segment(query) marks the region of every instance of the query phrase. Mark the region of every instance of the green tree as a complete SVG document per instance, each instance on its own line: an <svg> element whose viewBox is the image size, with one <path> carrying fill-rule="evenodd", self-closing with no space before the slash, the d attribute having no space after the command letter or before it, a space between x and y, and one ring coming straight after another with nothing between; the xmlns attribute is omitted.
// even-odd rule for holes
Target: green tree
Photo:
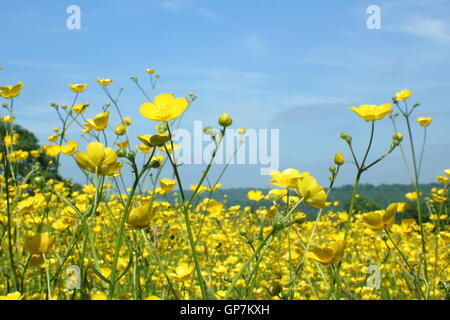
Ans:
<svg viewBox="0 0 450 320"><path fill-rule="evenodd" d="M33 167L37 165L38 171L35 173L47 179L53 179L62 180L58 173L55 164L51 163L52 159L41 151L39 157L35 158L30 155L26 160L17 162L15 168L15 174L19 177L23 177L29 174ZM19 125L13 125L12 128L13 132L20 135L18 143L14 146L14 150L21 150L30 152L31 151L40 149L38 138L30 131ZM0 133L3 138L9 130L9 125L2 122L0 125ZM1 144L0 146L0 152L5 154Z"/></svg>

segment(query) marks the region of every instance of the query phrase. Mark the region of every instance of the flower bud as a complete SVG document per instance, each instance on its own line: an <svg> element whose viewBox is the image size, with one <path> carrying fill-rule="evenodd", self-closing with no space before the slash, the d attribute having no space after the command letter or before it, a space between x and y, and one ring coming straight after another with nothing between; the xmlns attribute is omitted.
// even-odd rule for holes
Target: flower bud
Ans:
<svg viewBox="0 0 450 320"><path fill-rule="evenodd" d="M231 125L232 124L232 120L230 116L226 113L223 113L219 118L218 122L220 126L225 127L227 127Z"/></svg>
<svg viewBox="0 0 450 320"><path fill-rule="evenodd" d="M123 158L126 157L126 150L122 149L120 149L116 151L116 153L119 158Z"/></svg>
<svg viewBox="0 0 450 320"><path fill-rule="evenodd" d="M155 128L158 132L159 133L163 133L167 131L168 129L166 124L164 123L158 123L155 127Z"/></svg>
<svg viewBox="0 0 450 320"><path fill-rule="evenodd" d="M247 131L246 128L241 128L239 129L238 130L238 134L243 135L245 135Z"/></svg>
<svg viewBox="0 0 450 320"><path fill-rule="evenodd" d="M275 280L273 280L270 284L269 288L268 289L270 290L268 290L271 296L276 296L280 294L283 289L283 288L279 281Z"/></svg>
<svg viewBox="0 0 450 320"><path fill-rule="evenodd" d="M341 139L346 140L347 140L349 136L348 133L344 132L343 131L340 135Z"/></svg>
<svg viewBox="0 0 450 320"><path fill-rule="evenodd" d="M209 127L205 127L203 131L205 133L203 134L209 135L213 135L213 128Z"/></svg>
<svg viewBox="0 0 450 320"><path fill-rule="evenodd" d="M45 182L45 178L41 176L37 176L39 177L35 177L33 180L33 183L38 186L42 186Z"/></svg>
<svg viewBox="0 0 450 320"><path fill-rule="evenodd" d="M403 135L400 133L396 133L393 137L392 139L395 141L396 139L399 143L400 142L403 140Z"/></svg>
<svg viewBox="0 0 450 320"><path fill-rule="evenodd" d="M130 118L126 117L122 119L124 120L122 121L123 125L128 126L130 126L132 122L132 120Z"/></svg>
<svg viewBox="0 0 450 320"><path fill-rule="evenodd" d="M117 125L115 129L115 131L116 135L121 136L125 134L126 130L126 129L125 125Z"/></svg>
<svg viewBox="0 0 450 320"><path fill-rule="evenodd" d="M127 157L130 161L134 161L136 154L137 153L133 151L129 151L131 152L128 152Z"/></svg>
<svg viewBox="0 0 450 320"><path fill-rule="evenodd" d="M339 166L342 166L344 163L344 157L342 153L336 153L334 159L334 163Z"/></svg>

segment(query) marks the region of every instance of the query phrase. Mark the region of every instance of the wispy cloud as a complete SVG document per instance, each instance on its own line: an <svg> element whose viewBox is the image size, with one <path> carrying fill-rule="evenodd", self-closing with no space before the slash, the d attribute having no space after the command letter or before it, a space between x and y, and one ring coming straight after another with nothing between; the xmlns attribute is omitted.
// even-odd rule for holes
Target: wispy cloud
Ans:
<svg viewBox="0 0 450 320"><path fill-rule="evenodd" d="M253 34L244 38L242 42L244 49L249 53L253 55L257 55L261 53L265 47L263 42L261 38L257 35Z"/></svg>
<svg viewBox="0 0 450 320"><path fill-rule="evenodd" d="M342 103L338 102L332 103L325 102L322 103L299 105L290 108L279 112L273 117L272 122L277 124L284 123L299 123L301 122L324 121L324 118L335 117L339 117L339 112L348 112L348 108L343 107L349 105L348 103Z"/></svg>
<svg viewBox="0 0 450 320"><path fill-rule="evenodd" d="M418 36L431 39L443 43L450 43L450 29L448 25L445 20L441 19L433 18L426 16L419 16L415 17L405 25L404 30L407 33Z"/></svg>

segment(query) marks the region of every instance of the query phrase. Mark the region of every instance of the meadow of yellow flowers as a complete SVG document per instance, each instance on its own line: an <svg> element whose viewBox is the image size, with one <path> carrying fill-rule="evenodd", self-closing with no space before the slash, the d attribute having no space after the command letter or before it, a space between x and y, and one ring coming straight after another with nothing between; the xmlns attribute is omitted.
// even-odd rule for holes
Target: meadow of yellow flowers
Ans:
<svg viewBox="0 0 450 320"><path fill-rule="evenodd" d="M14 131L14 109L26 91L23 83L0 87L0 96L4 99L2 119L0 197L0 299L64 300L81 299L277 299L450 299L450 236L448 213L448 189L450 169L436 176L442 188L432 189L430 197L424 197L418 180L422 153L414 149L414 133L411 125L413 112L419 105L410 105L412 91L399 91L390 102L382 105L363 105L349 109L349 116L367 123L370 136L365 150L354 150L350 133L342 132L343 147L349 148L352 159L345 159L342 153L336 154L330 168L330 184L322 187L310 173L293 168L271 172L273 189L267 194L255 189L246 196L255 204L247 207L225 205L226 201L214 200L211 195L221 186L219 180L210 185L207 178L215 156L199 175L198 183L186 188L174 157L173 131L196 98L191 92L186 98L164 93L154 94L158 77L154 69L146 69L152 85L150 92L142 87L137 77L130 77L148 101L138 107L142 120L156 126L153 132L133 132L132 120L122 115L119 102L109 90L112 79L97 79L99 86L109 101L93 118L85 117L85 112L96 108L80 101L88 86L84 84L71 84L67 93L73 95L73 105L51 104L61 122L41 149L28 152L15 148L21 136ZM383 210L360 213L355 206L361 176L373 166L378 165L396 149L407 155L414 184L404 202L391 204ZM21 161L38 158L42 152L51 157L56 168L64 157L76 163L89 182L77 190L68 180L46 180L34 166L25 174L18 174L17 168ZM343 165L355 166L355 181L351 202L347 212L335 211L335 204L326 201ZM409 132L395 134L387 146L386 153L369 164L368 153L376 140L375 125L387 118L405 122ZM217 120L224 137L234 121L224 112ZM132 169L132 185L126 185L120 174L127 165ZM416 209L417 219L402 219L402 214L409 206ZM414 118L426 130L432 118ZM310 218L302 211L307 206L314 208L317 214ZM122 123L111 123L109 115L114 112L120 117ZM69 137L69 127L79 130L80 136ZM162 167L172 168L170 176L162 176ZM130 146L130 137L137 137L141 144ZM87 148L79 150L80 139L86 140ZM262 199L271 201L271 206L259 205ZM176 200L170 202L167 197L171 192Z"/></svg>

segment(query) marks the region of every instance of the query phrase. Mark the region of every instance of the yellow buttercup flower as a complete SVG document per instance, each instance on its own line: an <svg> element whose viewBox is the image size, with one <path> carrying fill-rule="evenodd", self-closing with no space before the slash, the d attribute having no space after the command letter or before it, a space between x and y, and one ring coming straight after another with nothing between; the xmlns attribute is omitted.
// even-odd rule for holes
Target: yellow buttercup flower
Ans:
<svg viewBox="0 0 450 320"><path fill-rule="evenodd" d="M106 79L98 78L97 81L100 85L105 86L107 86L113 82L113 80L111 79Z"/></svg>
<svg viewBox="0 0 450 320"><path fill-rule="evenodd" d="M132 124L132 120L130 118L126 117L122 120L123 125L128 126L130 126Z"/></svg>
<svg viewBox="0 0 450 320"><path fill-rule="evenodd" d="M197 193L198 194L200 194L208 190L208 188L202 185L201 185L198 190ZM194 192L197 187L197 185L190 185L190 189Z"/></svg>
<svg viewBox="0 0 450 320"><path fill-rule="evenodd" d="M5 295L0 295L0 300L21 300L23 297L20 292L15 292Z"/></svg>
<svg viewBox="0 0 450 320"><path fill-rule="evenodd" d="M91 295L91 300L107 300L107 295L105 293L101 292L96 292L92 294Z"/></svg>
<svg viewBox="0 0 450 320"><path fill-rule="evenodd" d="M446 184L450 182L450 178L449 177L441 176L436 176L436 177L438 181L439 182L443 184Z"/></svg>
<svg viewBox="0 0 450 320"><path fill-rule="evenodd" d="M57 238L53 235L49 235L49 234L50 233L46 232L45 233L41 233L37 234L30 238L25 242L25 248L32 254L44 254L49 252L52 248L56 239Z"/></svg>
<svg viewBox="0 0 450 320"><path fill-rule="evenodd" d="M65 154L70 156L76 153L78 149L78 143L75 141L68 141L65 146L61 146L61 152Z"/></svg>
<svg viewBox="0 0 450 320"><path fill-rule="evenodd" d="M147 72L145 73L152 74L156 71L155 70L154 68L149 68L145 70Z"/></svg>
<svg viewBox="0 0 450 320"><path fill-rule="evenodd" d="M9 135L4 137L4 142L7 147L10 147L17 144L19 142L20 134L16 133L13 133L15 134Z"/></svg>
<svg viewBox="0 0 450 320"><path fill-rule="evenodd" d="M163 145L170 140L170 137L168 135L162 134L158 134L154 135L149 135L137 136L137 137L141 142L150 147L161 146Z"/></svg>
<svg viewBox="0 0 450 320"><path fill-rule="evenodd" d="M191 267L189 267L189 265L185 263L181 263L180 265L175 268L175 271L168 274L171 278L177 281L183 281L187 279L191 274L193 270L193 268Z"/></svg>
<svg viewBox="0 0 450 320"><path fill-rule="evenodd" d="M256 201L257 202L264 198L264 194L261 191L257 190L256 191L252 190L247 193L247 195L248 199L252 201Z"/></svg>
<svg viewBox="0 0 450 320"><path fill-rule="evenodd" d="M17 118L14 116L3 116L2 119L2 121L6 123L10 123L14 121Z"/></svg>
<svg viewBox="0 0 450 320"><path fill-rule="evenodd" d="M122 165L120 162L117 162L118 157L115 151L111 148L106 148L99 142L92 142L87 145L86 153L81 152L77 154L75 158L76 162L81 168L86 170L92 173L96 173L100 175L113 175L119 172Z"/></svg>
<svg viewBox="0 0 450 320"><path fill-rule="evenodd" d="M450 177L450 169L446 169L445 171L444 169L444 173L449 177Z"/></svg>
<svg viewBox="0 0 450 320"><path fill-rule="evenodd" d="M70 84L69 87L72 91L76 93L80 93L84 91L87 87L89 85L85 84Z"/></svg>
<svg viewBox="0 0 450 320"><path fill-rule="evenodd" d="M326 194L323 187L318 184L315 178L307 176L302 179L298 180L296 190L299 195L304 199L304 203L313 207L320 208L325 208L326 204Z"/></svg>
<svg viewBox="0 0 450 320"><path fill-rule="evenodd" d="M287 190L285 189L271 189L268 193L266 197L267 200L273 201L281 199L287 195Z"/></svg>
<svg viewBox="0 0 450 320"><path fill-rule="evenodd" d="M126 126L122 124L123 125L117 125L115 129L115 131L116 135L121 136L125 134L126 132Z"/></svg>
<svg viewBox="0 0 450 320"><path fill-rule="evenodd" d="M127 217L126 223L130 226L136 228L144 228L149 226L151 221L155 214L157 209L155 206L150 206L150 203L147 204L139 206L131 209Z"/></svg>
<svg viewBox="0 0 450 320"><path fill-rule="evenodd" d="M303 178L309 175L309 172L305 172L301 173L298 170L289 168L291 169L286 169L281 172L276 170L272 170L270 173L273 179L269 181L272 184L279 187L284 188L296 188L298 180Z"/></svg>
<svg viewBox="0 0 450 320"><path fill-rule="evenodd" d="M89 105L90 104L86 104L82 103L81 104L77 104L72 107L72 111L78 114L80 114L84 113L86 109Z"/></svg>
<svg viewBox="0 0 450 320"><path fill-rule="evenodd" d="M146 145L146 144L142 144L135 147L140 151L145 154L146 153L148 153L154 148Z"/></svg>
<svg viewBox="0 0 450 320"><path fill-rule="evenodd" d="M146 118L150 120L162 122L167 122L176 118L184 112L188 106L189 102L186 98L174 98L173 94L161 94L156 97L153 103L149 102L142 104L139 111Z"/></svg>
<svg viewBox="0 0 450 320"><path fill-rule="evenodd" d="M87 128L99 131L103 130L107 127L109 118L109 112L102 112L104 113L97 114L95 118L86 120L85 125Z"/></svg>
<svg viewBox="0 0 450 320"><path fill-rule="evenodd" d="M57 134L50 136L46 139L50 142L56 142L58 139L59 135Z"/></svg>
<svg viewBox="0 0 450 320"><path fill-rule="evenodd" d="M362 216L362 223L366 226L375 231L380 231L388 227L394 223L395 216L398 211L398 203L393 203L388 206L386 210L380 210L372 212L367 213Z"/></svg>
<svg viewBox="0 0 450 320"><path fill-rule="evenodd" d="M176 184L176 182L177 181L166 178L164 178L159 180L161 188L165 191L168 192L172 191L172 190Z"/></svg>
<svg viewBox="0 0 450 320"><path fill-rule="evenodd" d="M144 300L163 300L157 296L153 295L151 295L147 296Z"/></svg>
<svg viewBox="0 0 450 320"><path fill-rule="evenodd" d="M20 82L13 86L8 86L0 87L0 96L5 97L3 98L10 99L19 96L20 93L24 83Z"/></svg>
<svg viewBox="0 0 450 320"><path fill-rule="evenodd" d="M416 192L413 192L405 194L405 196L408 200L413 201L411 202L417 201L418 197Z"/></svg>
<svg viewBox="0 0 450 320"><path fill-rule="evenodd" d="M344 157L342 153L336 153L334 159L334 163L339 166L342 166L344 163L345 162Z"/></svg>
<svg viewBox="0 0 450 320"><path fill-rule="evenodd" d="M395 100L400 101L406 100L407 99L412 95L412 91L408 90L409 89L405 89L401 91L397 93L396 92Z"/></svg>
<svg viewBox="0 0 450 320"><path fill-rule="evenodd" d="M31 152L30 150L30 155L34 158L38 158L40 155L40 151L38 150L32 150Z"/></svg>
<svg viewBox="0 0 450 320"><path fill-rule="evenodd" d="M338 241L333 241L329 243L325 246L313 247L310 252L307 253L307 256L312 259L323 264L328 264L336 262L342 255L346 247L347 243L345 240L336 240Z"/></svg>
<svg viewBox="0 0 450 320"><path fill-rule="evenodd" d="M61 146L57 145L43 145L42 148L47 155L51 157L56 157L60 154L61 150Z"/></svg>
<svg viewBox="0 0 450 320"><path fill-rule="evenodd" d="M426 127L430 124L433 119L432 117L420 117L416 119L419 124L424 127Z"/></svg>
<svg viewBox="0 0 450 320"><path fill-rule="evenodd" d="M125 141L117 143L117 146L122 149L127 148L129 144L128 140L125 140Z"/></svg>
<svg viewBox="0 0 450 320"><path fill-rule="evenodd" d="M380 106L374 105L362 105L358 107L351 107L351 110L355 112L358 116L366 121L375 121L383 119L388 114L392 113L392 104L388 103L389 104L378 105Z"/></svg>

